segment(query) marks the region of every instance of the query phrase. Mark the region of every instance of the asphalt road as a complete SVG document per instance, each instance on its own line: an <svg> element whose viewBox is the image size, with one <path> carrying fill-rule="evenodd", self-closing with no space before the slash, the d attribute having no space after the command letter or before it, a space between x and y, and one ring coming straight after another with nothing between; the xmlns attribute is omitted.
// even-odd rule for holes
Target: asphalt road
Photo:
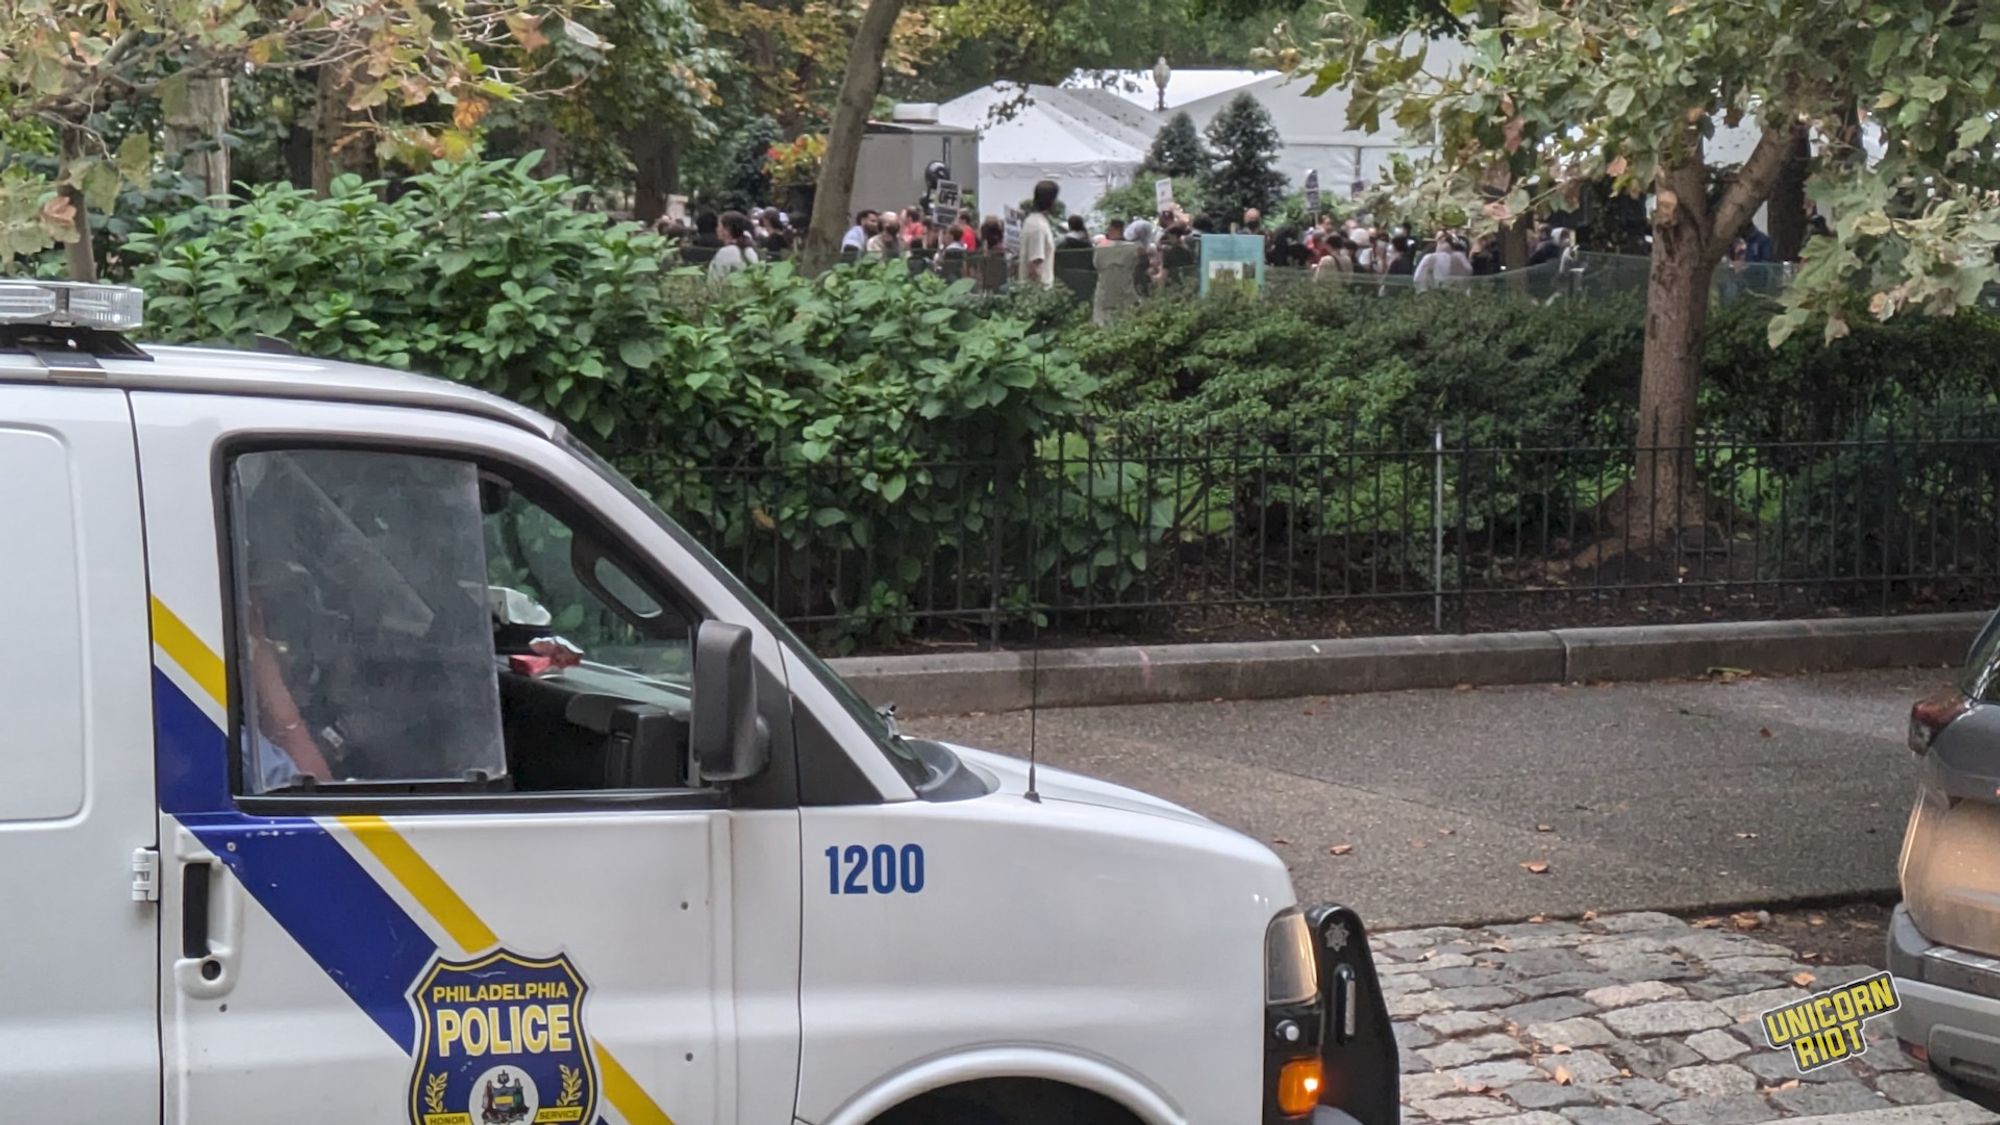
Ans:
<svg viewBox="0 0 2000 1125"><path fill-rule="evenodd" d="M1501 688L1287 700L1043 710L1035 723L1040 761L1164 795L1264 841L1288 862L1302 898L1348 901L1375 927L1476 922L1627 909L1681 910L1893 892L1895 863L1916 769L1903 741L1909 704L1949 678L1943 669L1712 682ZM1027 713L906 719L910 733L1025 755L1030 731ZM1547 862L1546 874L1523 869L1528 862Z"/></svg>

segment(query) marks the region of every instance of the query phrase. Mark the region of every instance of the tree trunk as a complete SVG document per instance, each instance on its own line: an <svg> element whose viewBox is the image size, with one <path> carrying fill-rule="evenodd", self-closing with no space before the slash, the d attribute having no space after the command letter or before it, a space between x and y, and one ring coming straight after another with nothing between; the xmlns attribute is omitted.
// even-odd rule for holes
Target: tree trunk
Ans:
<svg viewBox="0 0 2000 1125"><path fill-rule="evenodd" d="M1705 217L1692 209L1702 208L1703 171L1698 163L1661 176L1662 192L1688 190L1670 221L1656 221L1649 268L1633 497L1620 515L1627 522L1626 533L1633 542L1649 542L1705 519L1693 489L1692 456L1695 428L1695 403L1713 262L1708 252ZM1669 181L1679 182L1683 188L1668 188Z"/></svg>
<svg viewBox="0 0 2000 1125"><path fill-rule="evenodd" d="M801 268L810 275L834 264L847 224L858 158L869 114L880 86L886 44L905 0L869 0L849 51L843 79L831 119L826 153L822 165L809 229L801 254Z"/></svg>
<svg viewBox="0 0 2000 1125"><path fill-rule="evenodd" d="M1768 214L1768 234L1772 240L1774 259L1780 263L1798 260L1806 238L1806 187L1812 159L1811 143L1804 132L1800 132L1780 170L1770 195Z"/></svg>
<svg viewBox="0 0 2000 1125"><path fill-rule="evenodd" d="M1700 141L1693 141L1689 159L1662 169L1657 178L1640 389L1635 475L1622 514L1631 542L1655 542L1684 528L1705 523L1694 460L1697 391L1711 284L1715 268L1742 225L1766 199L1803 126L1766 131L1754 151L1723 192L1711 213L1707 205L1707 171Z"/></svg>
<svg viewBox="0 0 2000 1125"><path fill-rule="evenodd" d="M341 77L333 66L320 66L317 77L317 95L314 113L312 165L311 171L313 191L322 196L329 194L332 178L351 171L368 178L375 170L373 154L366 140L348 126L349 102L353 92L353 85Z"/></svg>
<svg viewBox="0 0 2000 1125"><path fill-rule="evenodd" d="M681 152L680 138L671 130L663 126L653 125L632 131L627 141L636 171L633 211L635 220L650 225L666 213L668 197L678 187L678 169Z"/></svg>
<svg viewBox="0 0 2000 1125"><path fill-rule="evenodd" d="M164 146L169 156L179 156L183 173L202 185L202 194L207 198L226 197L231 187L229 151L224 144L229 108L229 83L226 76L210 76L190 79L185 111L168 117L165 122Z"/></svg>
<svg viewBox="0 0 2000 1125"><path fill-rule="evenodd" d="M60 189L61 194L74 210L74 237L64 245L67 267L70 280L92 283L98 279L91 222L86 197L80 186L72 183ZM60 172L66 180L67 174L85 155L85 131L80 125L66 124L59 129Z"/></svg>
<svg viewBox="0 0 2000 1125"><path fill-rule="evenodd" d="M312 188L317 147L313 130L310 126L295 122L289 127L282 149L286 171L286 178L295 187L308 190Z"/></svg>

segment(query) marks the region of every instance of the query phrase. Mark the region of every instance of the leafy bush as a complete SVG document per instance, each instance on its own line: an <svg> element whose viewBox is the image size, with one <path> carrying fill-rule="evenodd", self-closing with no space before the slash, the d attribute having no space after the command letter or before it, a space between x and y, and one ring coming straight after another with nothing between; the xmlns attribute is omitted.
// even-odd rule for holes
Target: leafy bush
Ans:
<svg viewBox="0 0 2000 1125"><path fill-rule="evenodd" d="M1761 299L1746 299L1711 310L1702 384L1704 424L1742 437L1760 440L1824 439L1874 413L1971 400L1990 402L2000 395L2000 367L1992 361L2000 336L2000 317L1973 310L1943 319L1911 315L1880 323L1859 321L1848 336L1826 345L1816 335L1796 333L1775 351L1768 345L1767 330L1778 305Z"/></svg>
<svg viewBox="0 0 2000 1125"><path fill-rule="evenodd" d="M1055 507L1034 505L1023 471L1037 441L1081 411L1094 386L1069 357L1021 319L979 304L970 281L950 283L891 264L837 270L809 283L783 264L733 275L695 322L671 326L656 377L634 391L630 423L616 435L617 460L785 614L796 618L849 617L827 640L841 649L861 640L886 640L908 629L908 610L921 604L985 605L1008 591L990 589L994 571L987 550L997 528L1002 541L1027 543L1031 521L1055 518ZM1000 576L1009 587L1032 581L1016 553Z"/></svg>
<svg viewBox="0 0 2000 1125"><path fill-rule="evenodd" d="M651 376L673 309L659 278L664 243L632 224L606 224L601 216L572 209L567 200L580 189L562 178L534 179L527 171L540 157L534 154L515 162L445 164L404 181L404 193L384 203L379 185L341 176L325 199L287 185L267 185L227 210L204 205L170 217L155 217L131 234L124 251L135 263L134 280L147 290L151 331L169 339L248 345L260 334L287 338L303 352L423 371L491 390L569 420L604 439L630 414L624 391Z"/></svg>
<svg viewBox="0 0 2000 1125"><path fill-rule="evenodd" d="M1154 179L1142 176L1137 181L1105 192L1091 208L1108 219L1157 218L1157 197ZM1189 177L1173 177L1174 202L1191 215L1201 214L1205 203L1200 180Z"/></svg>
<svg viewBox="0 0 2000 1125"><path fill-rule="evenodd" d="M264 187L239 206L150 219L129 243L154 331L164 338L249 345L259 333L287 338L307 353L420 370L485 388L577 423L604 453L791 617L838 620L823 639L836 648L907 632L911 607L935 602L938 576L949 575L951 597L976 607L999 600L986 547L993 529L1023 545L1057 509L1030 505L1024 466L1037 441L1086 406L1095 385L1033 322L1064 323L1068 311L1024 296L983 305L969 283L910 276L902 263L839 269L814 282L783 264L743 271L714 287L692 273L661 274L662 241L634 226L573 209L568 181L530 177L528 160L439 166L385 202L374 185L343 178L325 200L285 186ZM1025 553L1012 553L1000 578L1014 589L1037 578Z"/></svg>

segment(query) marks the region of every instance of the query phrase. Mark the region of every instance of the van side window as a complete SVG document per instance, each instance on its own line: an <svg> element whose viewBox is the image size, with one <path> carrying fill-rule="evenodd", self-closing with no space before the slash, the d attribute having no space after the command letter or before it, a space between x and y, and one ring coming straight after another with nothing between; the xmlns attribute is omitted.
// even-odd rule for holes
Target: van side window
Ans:
<svg viewBox="0 0 2000 1125"><path fill-rule="evenodd" d="M654 760L635 760L633 731L642 719L652 733L677 723L685 747L692 620L594 536L470 461L372 449L248 451L232 459L229 474L236 632L233 668L240 700L240 793L476 793L673 787L681 760L665 761L657 734L643 741Z"/></svg>

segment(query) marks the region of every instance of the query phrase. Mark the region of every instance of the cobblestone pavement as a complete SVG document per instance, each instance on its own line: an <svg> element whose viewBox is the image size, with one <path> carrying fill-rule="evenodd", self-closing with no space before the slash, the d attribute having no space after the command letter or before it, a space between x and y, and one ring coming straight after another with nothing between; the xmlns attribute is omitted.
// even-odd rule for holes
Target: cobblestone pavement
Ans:
<svg viewBox="0 0 2000 1125"><path fill-rule="evenodd" d="M1643 912L1567 921L1392 931L1373 937L1378 969L1402 1053L1404 1122L1479 1122L1483 1125L1744 1125L1773 1121L1810 1125L1965 1125L2000 1122L1999 1117L1950 1096L1896 1048L1884 1018L1868 1022L1870 1048L1855 1059L1799 1075L1788 1054L1764 1045L1758 1015L1771 1007L1878 971L1867 965L1835 966L1801 963L1793 950L1746 931L1698 928L1667 914Z"/></svg>

